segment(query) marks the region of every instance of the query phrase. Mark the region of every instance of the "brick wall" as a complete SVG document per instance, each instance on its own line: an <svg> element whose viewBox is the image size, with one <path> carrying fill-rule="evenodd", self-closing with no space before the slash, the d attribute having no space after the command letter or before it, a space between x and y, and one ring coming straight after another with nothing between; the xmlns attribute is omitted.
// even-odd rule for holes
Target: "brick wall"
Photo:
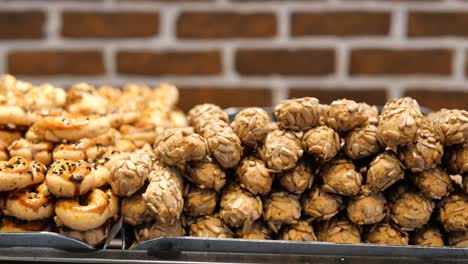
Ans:
<svg viewBox="0 0 468 264"><path fill-rule="evenodd" d="M63 86L86 80L94 85L106 84L121 85L127 82L144 82L152 85L164 81L171 81L183 89L181 102L183 110L199 102L218 102L222 107L255 105L268 106L288 97L315 96L325 102L344 97L382 105L387 99L407 95L417 98L421 104L436 109L441 107L468 108L468 2L463 0L271 0L185 0L86 0L0 0L0 72L8 72L35 83L48 82Z"/></svg>

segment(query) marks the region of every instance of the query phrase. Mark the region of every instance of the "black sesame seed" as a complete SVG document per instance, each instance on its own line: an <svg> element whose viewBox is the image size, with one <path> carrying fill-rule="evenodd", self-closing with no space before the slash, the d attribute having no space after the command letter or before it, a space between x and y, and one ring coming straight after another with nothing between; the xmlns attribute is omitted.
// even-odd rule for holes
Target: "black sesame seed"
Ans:
<svg viewBox="0 0 468 264"><path fill-rule="evenodd" d="M73 174L69 177L70 181L71 181L79 183L83 181L84 178L82 177L84 176Z"/></svg>

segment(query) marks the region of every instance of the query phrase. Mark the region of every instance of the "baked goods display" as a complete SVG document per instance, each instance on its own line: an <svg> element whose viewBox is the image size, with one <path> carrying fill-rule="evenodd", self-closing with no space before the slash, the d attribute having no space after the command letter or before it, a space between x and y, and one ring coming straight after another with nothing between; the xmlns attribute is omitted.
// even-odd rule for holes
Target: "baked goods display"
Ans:
<svg viewBox="0 0 468 264"><path fill-rule="evenodd" d="M158 163L178 171L185 178L184 209L180 205L181 189L178 183L181 177L167 177L164 185L170 194L159 191L159 201L171 206L172 221L179 215L188 236L220 238L269 239L304 241L322 241L338 243L367 243L397 245L421 245L425 246L464 245L468 221L466 182L466 154L468 122L468 111L442 110L428 116L423 115L417 102L410 98L393 99L385 105L380 116L375 106L344 99L324 105L314 98L301 98L283 101L275 109L276 120L262 109L253 107L241 110L233 119L229 128L226 114L216 105L208 104L198 105L189 111L188 118L191 128L178 128L163 132L154 146ZM447 123L451 123L456 131L446 128ZM162 219L155 221L163 224L172 223ZM144 219L142 210L139 219Z"/></svg>
<svg viewBox="0 0 468 264"><path fill-rule="evenodd" d="M158 191L153 182L148 185L148 179L155 173L155 155L152 147L157 135L168 128L186 126L185 116L175 108L178 98L178 91L173 85L163 84L153 90L143 85L126 85L123 89L107 86L96 88L83 82L66 90L49 85L36 86L18 80L7 74L0 79L0 210L1 214L0 232L20 232L53 231L95 246L106 239L113 224L120 215L124 216L126 221L140 225L153 219L142 196L147 185L147 192ZM182 181L180 183L180 208L182 208ZM180 218L178 213L173 219ZM141 237L148 237L145 232Z"/></svg>
<svg viewBox="0 0 468 264"><path fill-rule="evenodd" d="M49 85L36 87L6 75L0 82L0 101L5 112L0 115L0 183L0 203L3 215L0 232L54 231L95 246L105 239L114 220L121 215L137 243L159 237L182 236L267 240L318 241L337 243L371 243L375 244L467 247L468 236L468 111L443 109L424 116L417 102L410 98L393 99L384 106L380 114L375 106L346 99L336 100L327 105L312 97L286 100L277 105L272 116L263 109L252 107L243 109L231 120L221 108L213 104L202 104L190 109L186 118L176 107L179 92L173 85L163 84L154 89L141 85L127 85L122 90L108 86L97 89L87 84L79 84L66 91Z"/></svg>

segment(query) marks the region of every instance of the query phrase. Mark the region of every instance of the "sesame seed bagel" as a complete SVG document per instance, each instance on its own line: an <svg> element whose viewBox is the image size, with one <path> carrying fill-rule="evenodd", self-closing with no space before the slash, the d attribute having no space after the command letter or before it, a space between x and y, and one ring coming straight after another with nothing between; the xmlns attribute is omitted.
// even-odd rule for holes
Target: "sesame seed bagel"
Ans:
<svg viewBox="0 0 468 264"><path fill-rule="evenodd" d="M45 177L46 167L37 160L31 161L26 159L22 157L14 157L7 161L0 161L0 191L8 191L25 188L25 187L43 182Z"/></svg>
<svg viewBox="0 0 468 264"><path fill-rule="evenodd" d="M104 166L94 165L82 160L76 161L61 159L52 163L47 173L46 180L47 187L51 193L58 197L72 197L84 194L85 193L94 188L98 188L106 184L109 172Z"/></svg>
<svg viewBox="0 0 468 264"><path fill-rule="evenodd" d="M35 188L28 188L16 191L11 193L8 197L6 201L6 206L3 212L5 215L12 216L21 220L25 220L30 221L39 220L48 218L52 216L54 212L54 198L50 196L50 194L44 182Z"/></svg>
<svg viewBox="0 0 468 264"><path fill-rule="evenodd" d="M109 121L105 118L93 115L91 116L69 115L65 115L61 116L47 116L39 118L30 129L40 138L54 142L60 142L64 140L69 141L76 141L85 138L91 138L106 133L110 128Z"/></svg>

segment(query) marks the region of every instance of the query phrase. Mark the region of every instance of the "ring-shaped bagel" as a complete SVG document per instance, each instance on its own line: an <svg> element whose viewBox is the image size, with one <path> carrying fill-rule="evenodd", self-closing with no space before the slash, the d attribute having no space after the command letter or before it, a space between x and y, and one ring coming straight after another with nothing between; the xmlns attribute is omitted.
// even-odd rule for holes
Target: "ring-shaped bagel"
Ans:
<svg viewBox="0 0 468 264"><path fill-rule="evenodd" d="M55 211L56 215L55 220L58 226L65 226L71 229L82 231L88 231L97 228L102 225L111 217L118 213L119 209L119 198L110 189L106 191L95 189L90 192L86 200L83 204L80 204L78 197L74 198L64 198L57 201Z"/></svg>
<svg viewBox="0 0 468 264"><path fill-rule="evenodd" d="M35 188L28 188L15 191L10 194L7 199L5 208L3 212L5 215L12 216L18 219L30 221L46 219L52 216L54 212L54 199L47 190L47 187L44 182Z"/></svg>
<svg viewBox="0 0 468 264"><path fill-rule="evenodd" d="M47 166L52 163L52 156L51 152L54 146L49 142L44 141L32 142L28 140L24 139L19 139L12 143L9 147L9 152L12 157L16 156L20 156L25 158L29 160L36 160Z"/></svg>
<svg viewBox="0 0 468 264"><path fill-rule="evenodd" d="M42 164L36 160L32 161L26 159L22 157L14 157L7 161L0 161L0 191L9 191L17 189L21 189L31 185L37 184L43 182L45 177L46 167Z"/></svg>
<svg viewBox="0 0 468 264"><path fill-rule="evenodd" d="M106 118L93 115L94 116L65 115L60 116L46 116L38 119L31 128L38 137L54 142L60 142L64 140L71 141L77 141L83 138L92 138L106 133L110 128L109 122Z"/></svg>
<svg viewBox="0 0 468 264"><path fill-rule="evenodd" d="M93 161L97 158L98 154L98 149L95 142L92 139L84 138L72 144L62 144L56 147L53 151L53 156L55 160L67 159L69 160L76 161L80 160Z"/></svg>
<svg viewBox="0 0 468 264"><path fill-rule="evenodd" d="M100 187L107 183L109 172L104 166L94 165L82 160L76 161L63 159L61 160L57 160L51 164L46 177L46 183L48 188L51 193L58 197L73 197L87 193L91 189Z"/></svg>
<svg viewBox="0 0 468 264"><path fill-rule="evenodd" d="M0 107L0 124L12 124L20 126L29 126L33 124L36 120L37 118L37 114L33 112L28 110L28 109L17 106L9 106L3 105L1 106Z"/></svg>

